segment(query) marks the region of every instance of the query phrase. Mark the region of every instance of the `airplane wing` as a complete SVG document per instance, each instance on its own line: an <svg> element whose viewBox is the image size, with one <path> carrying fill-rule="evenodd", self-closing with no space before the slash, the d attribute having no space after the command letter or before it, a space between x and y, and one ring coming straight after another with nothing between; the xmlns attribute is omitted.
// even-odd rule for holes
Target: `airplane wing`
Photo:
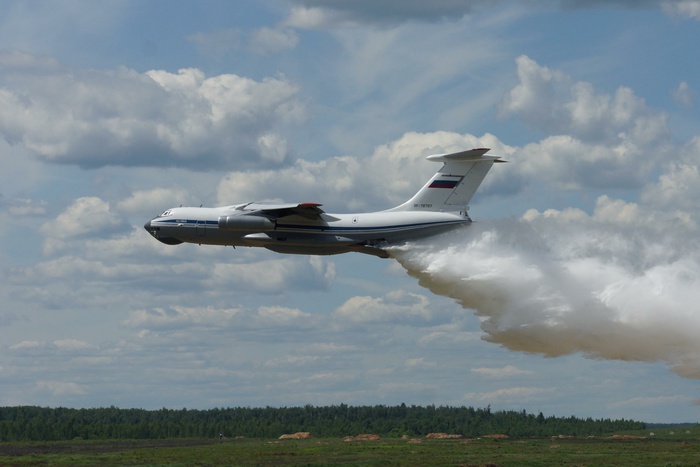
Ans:
<svg viewBox="0 0 700 467"><path fill-rule="evenodd" d="M260 211L267 216L274 218L280 218L294 215L298 215L306 218L312 220L320 219L320 214L325 212L320 208L321 204L307 202L294 204L293 203L283 204L251 203L245 206L245 211Z"/></svg>

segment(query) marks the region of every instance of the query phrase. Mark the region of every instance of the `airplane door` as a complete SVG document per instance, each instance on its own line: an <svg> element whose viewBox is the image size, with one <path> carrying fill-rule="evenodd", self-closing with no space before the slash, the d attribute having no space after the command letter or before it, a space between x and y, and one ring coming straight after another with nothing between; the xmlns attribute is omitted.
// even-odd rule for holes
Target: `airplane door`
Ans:
<svg viewBox="0 0 700 467"><path fill-rule="evenodd" d="M196 236L199 237L205 237L206 235L206 221L202 220L198 220L196 226Z"/></svg>

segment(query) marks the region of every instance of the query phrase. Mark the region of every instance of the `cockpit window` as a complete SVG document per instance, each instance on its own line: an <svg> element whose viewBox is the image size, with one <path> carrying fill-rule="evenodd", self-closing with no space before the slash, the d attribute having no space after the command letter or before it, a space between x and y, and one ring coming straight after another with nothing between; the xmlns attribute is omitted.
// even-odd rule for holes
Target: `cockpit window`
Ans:
<svg viewBox="0 0 700 467"><path fill-rule="evenodd" d="M167 210L163 212L159 217L167 217L171 215L172 215L172 210Z"/></svg>

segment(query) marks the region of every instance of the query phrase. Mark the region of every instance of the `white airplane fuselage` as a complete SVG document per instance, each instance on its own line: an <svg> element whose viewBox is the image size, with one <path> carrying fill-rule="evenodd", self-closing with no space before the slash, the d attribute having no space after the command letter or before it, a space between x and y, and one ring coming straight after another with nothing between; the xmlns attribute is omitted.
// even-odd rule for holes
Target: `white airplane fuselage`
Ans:
<svg viewBox="0 0 700 467"><path fill-rule="evenodd" d="M165 244L174 245L185 243L212 245L261 247L281 253L325 255L353 252L359 252L382 257L389 257L386 247L413 239L428 237L471 223L467 204L494 163L500 161L499 157L484 155L489 149L481 148L456 153L428 156L428 160L444 163L439 171L410 199L399 206L383 211L365 213L335 214L324 212L318 203L293 203L289 204L251 203L211 208L199 207L185 207L171 208L147 222L144 227L153 237Z"/></svg>
<svg viewBox="0 0 700 467"><path fill-rule="evenodd" d="M146 223L145 228L157 239L167 244L191 243L212 245L262 247L282 253L313 254L322 255L359 251L384 257L382 247L444 232L471 223L466 211L450 212L386 211L365 213L343 214L321 213L318 219L308 219L297 214L275 219L252 214L256 209L245 210L245 205L213 208L191 207L173 208Z"/></svg>

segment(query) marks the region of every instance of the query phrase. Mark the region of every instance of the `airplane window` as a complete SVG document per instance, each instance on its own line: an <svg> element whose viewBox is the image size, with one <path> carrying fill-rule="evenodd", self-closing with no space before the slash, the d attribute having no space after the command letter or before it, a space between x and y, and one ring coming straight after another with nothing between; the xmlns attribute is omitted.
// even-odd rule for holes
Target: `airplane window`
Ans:
<svg viewBox="0 0 700 467"><path fill-rule="evenodd" d="M166 217L171 215L172 213L172 211L171 210L167 210L163 212L159 217Z"/></svg>

